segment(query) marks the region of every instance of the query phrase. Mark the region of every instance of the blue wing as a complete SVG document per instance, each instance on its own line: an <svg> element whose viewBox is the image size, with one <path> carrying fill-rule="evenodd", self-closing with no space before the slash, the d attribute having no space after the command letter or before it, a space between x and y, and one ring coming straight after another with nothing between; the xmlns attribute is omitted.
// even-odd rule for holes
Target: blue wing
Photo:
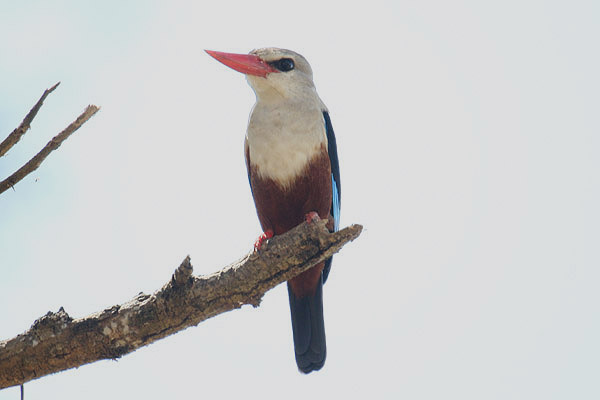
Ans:
<svg viewBox="0 0 600 400"><path fill-rule="evenodd" d="M334 222L334 231L339 230L341 198L341 185L339 165L335 135L329 115L327 111L323 111L328 147L328 153L331 166L332 192L332 203L330 212ZM331 267L332 257L326 260L323 272L323 282L326 281Z"/></svg>

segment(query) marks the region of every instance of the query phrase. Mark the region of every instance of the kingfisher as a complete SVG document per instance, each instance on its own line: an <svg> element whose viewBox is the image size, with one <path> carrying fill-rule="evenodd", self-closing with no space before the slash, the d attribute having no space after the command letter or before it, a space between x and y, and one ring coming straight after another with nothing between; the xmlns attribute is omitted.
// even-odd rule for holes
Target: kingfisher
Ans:
<svg viewBox="0 0 600 400"><path fill-rule="evenodd" d="M227 66L244 74L257 98L251 112L245 138L245 158L249 182L257 213L263 232L254 245L257 252L266 240L286 232L304 221L311 222L318 219L326 219L329 231L337 231L339 227L341 190L340 174L336 142L328 110L317 94L310 65L302 55L290 50L270 47L253 50L248 54L237 54L206 50L208 54ZM326 357L326 345L323 312L323 285L328 277L332 262L331 257L287 282L296 362L299 370L304 373L320 370L324 365Z"/></svg>

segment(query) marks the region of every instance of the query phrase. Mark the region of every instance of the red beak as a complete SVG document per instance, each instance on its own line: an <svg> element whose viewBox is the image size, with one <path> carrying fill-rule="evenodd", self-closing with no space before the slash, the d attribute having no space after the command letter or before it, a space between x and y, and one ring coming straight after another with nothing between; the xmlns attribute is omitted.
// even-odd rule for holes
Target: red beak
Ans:
<svg viewBox="0 0 600 400"><path fill-rule="evenodd" d="M269 73L278 72L278 70L274 68L255 55L247 54L239 54L219 52L217 51L205 50L207 53L220 62L233 69L244 74L259 76L265 78Z"/></svg>

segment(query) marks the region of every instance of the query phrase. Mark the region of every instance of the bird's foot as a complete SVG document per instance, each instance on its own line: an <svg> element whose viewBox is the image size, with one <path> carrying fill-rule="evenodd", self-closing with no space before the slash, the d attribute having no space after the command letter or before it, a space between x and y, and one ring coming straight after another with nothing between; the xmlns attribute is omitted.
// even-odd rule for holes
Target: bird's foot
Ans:
<svg viewBox="0 0 600 400"><path fill-rule="evenodd" d="M317 212L313 211L311 211L305 215L305 219L307 223L315 222L320 220L320 218Z"/></svg>
<svg viewBox="0 0 600 400"><path fill-rule="evenodd" d="M259 238L255 241L254 248L255 251L259 251L264 243L265 242L269 239L273 237L274 233L273 230L269 229L259 236Z"/></svg>

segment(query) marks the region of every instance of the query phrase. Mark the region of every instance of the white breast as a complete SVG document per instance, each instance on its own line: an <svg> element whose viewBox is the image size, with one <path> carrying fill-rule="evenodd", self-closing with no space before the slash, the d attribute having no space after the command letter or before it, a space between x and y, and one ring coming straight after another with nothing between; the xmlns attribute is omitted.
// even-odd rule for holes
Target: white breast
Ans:
<svg viewBox="0 0 600 400"><path fill-rule="evenodd" d="M263 104L259 101L253 109L250 118L247 133L247 137L251 166L255 167L260 177L273 179L283 186L287 186L295 177L302 172L310 159L321 151L321 146L327 142L324 121L321 109L313 104L290 104L286 103L272 104Z"/></svg>

